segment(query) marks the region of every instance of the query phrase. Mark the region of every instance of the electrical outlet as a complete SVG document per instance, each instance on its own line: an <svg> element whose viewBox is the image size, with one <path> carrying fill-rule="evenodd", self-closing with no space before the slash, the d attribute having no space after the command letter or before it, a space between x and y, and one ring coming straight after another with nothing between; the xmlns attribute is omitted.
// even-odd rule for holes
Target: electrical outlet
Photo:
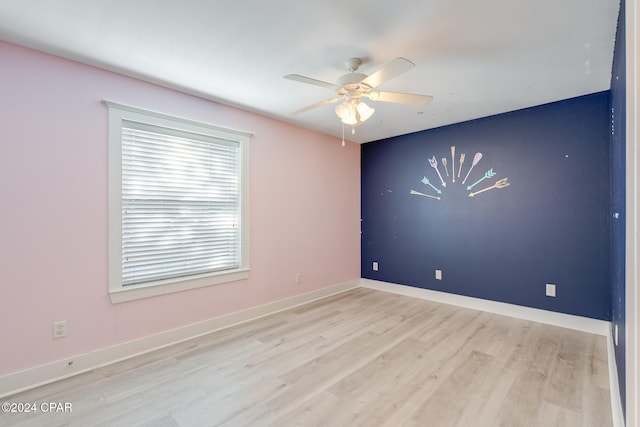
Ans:
<svg viewBox="0 0 640 427"><path fill-rule="evenodd" d="M295 276L295 282L296 284L300 284L302 282L302 278L301 273L296 273Z"/></svg>
<svg viewBox="0 0 640 427"><path fill-rule="evenodd" d="M66 320L61 320L63 321L57 321L53 323L53 339L56 339L66 337L67 333L67 327Z"/></svg>
<svg viewBox="0 0 640 427"><path fill-rule="evenodd" d="M374 261L372 265L373 272L374 271L378 271L379 267L379 263Z"/></svg>
<svg viewBox="0 0 640 427"><path fill-rule="evenodd" d="M554 284L546 284L546 296L552 297L556 297L556 285Z"/></svg>
<svg viewBox="0 0 640 427"><path fill-rule="evenodd" d="M442 280L442 270L436 269L435 272L435 279L438 280Z"/></svg>

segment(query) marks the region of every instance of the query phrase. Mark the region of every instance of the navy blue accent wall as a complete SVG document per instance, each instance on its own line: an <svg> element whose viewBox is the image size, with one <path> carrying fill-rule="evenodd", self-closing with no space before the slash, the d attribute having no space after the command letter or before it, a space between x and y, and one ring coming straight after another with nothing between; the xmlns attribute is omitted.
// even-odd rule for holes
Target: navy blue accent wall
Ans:
<svg viewBox="0 0 640 427"><path fill-rule="evenodd" d="M620 5L612 70L611 93L611 164L612 182L611 186L612 202L612 231L611 254L612 277L611 279L612 323L618 330L618 345L614 347L620 393L623 409L626 417L625 368L625 252L625 231L626 158L625 154L626 140L626 96L625 69L626 65L625 44L625 4L623 0Z"/></svg>
<svg viewBox="0 0 640 427"><path fill-rule="evenodd" d="M532 108L364 144L361 149L362 277L604 320L610 320L610 238L611 216L610 189L610 100L608 91ZM509 186L490 189L469 198L470 193L489 187L505 177ZM483 157L473 169L465 185L461 183L478 151ZM556 298L545 296L545 283L557 284ZM435 155L445 186L427 161ZM451 146L456 146L455 183L452 176ZM465 153L461 176L457 178L460 153ZM495 174L467 190L491 169ZM442 280L435 280L434 269L442 270ZM380 263L378 272L371 269L374 261ZM424 177L441 192L423 182ZM447 157L447 171L441 162ZM412 189L424 195L409 194Z"/></svg>

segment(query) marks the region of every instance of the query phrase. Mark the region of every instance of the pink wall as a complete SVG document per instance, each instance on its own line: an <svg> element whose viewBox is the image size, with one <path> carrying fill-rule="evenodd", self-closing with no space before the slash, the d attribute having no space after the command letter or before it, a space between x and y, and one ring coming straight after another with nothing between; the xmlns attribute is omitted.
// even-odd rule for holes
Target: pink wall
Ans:
<svg viewBox="0 0 640 427"><path fill-rule="evenodd" d="M342 149L339 140L247 112L0 41L0 222L0 316L1 328L0 375L25 369L332 285L359 277L359 207L360 203L359 146L353 143ZM251 275L249 280L113 305L107 291L107 108L101 103L104 99L255 133L251 142ZM52 340L52 321L65 319L68 323L68 337ZM295 284L295 272L303 273L303 284Z"/></svg>

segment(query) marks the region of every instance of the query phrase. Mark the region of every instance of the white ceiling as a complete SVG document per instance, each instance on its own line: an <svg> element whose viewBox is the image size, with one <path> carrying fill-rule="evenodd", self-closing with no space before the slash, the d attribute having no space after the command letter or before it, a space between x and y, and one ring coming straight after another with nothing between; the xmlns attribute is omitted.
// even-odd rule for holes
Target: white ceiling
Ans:
<svg viewBox="0 0 640 427"><path fill-rule="evenodd" d="M362 143L609 89L619 0L324 0L320 1L285 0L0 0L0 39L23 45L181 90L342 138L342 126L330 104L293 118L285 114L333 96L331 90L284 79L283 75L295 73L332 83L345 72L345 61L353 56L364 59L360 71L368 75L396 57L405 57L416 64L415 68L379 86L381 90L434 95L434 102L423 107L377 102L368 103L377 109L373 117L357 128L354 136L347 127L347 139Z"/></svg>

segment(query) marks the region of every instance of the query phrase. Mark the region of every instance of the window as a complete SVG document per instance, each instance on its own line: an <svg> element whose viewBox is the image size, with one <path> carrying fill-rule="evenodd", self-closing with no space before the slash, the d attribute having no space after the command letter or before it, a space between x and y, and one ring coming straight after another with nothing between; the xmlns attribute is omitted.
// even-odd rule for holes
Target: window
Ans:
<svg viewBox="0 0 640 427"><path fill-rule="evenodd" d="M219 128L214 126L105 101L109 109L109 292L114 303L248 278L249 273L248 252L248 167L249 133Z"/></svg>

